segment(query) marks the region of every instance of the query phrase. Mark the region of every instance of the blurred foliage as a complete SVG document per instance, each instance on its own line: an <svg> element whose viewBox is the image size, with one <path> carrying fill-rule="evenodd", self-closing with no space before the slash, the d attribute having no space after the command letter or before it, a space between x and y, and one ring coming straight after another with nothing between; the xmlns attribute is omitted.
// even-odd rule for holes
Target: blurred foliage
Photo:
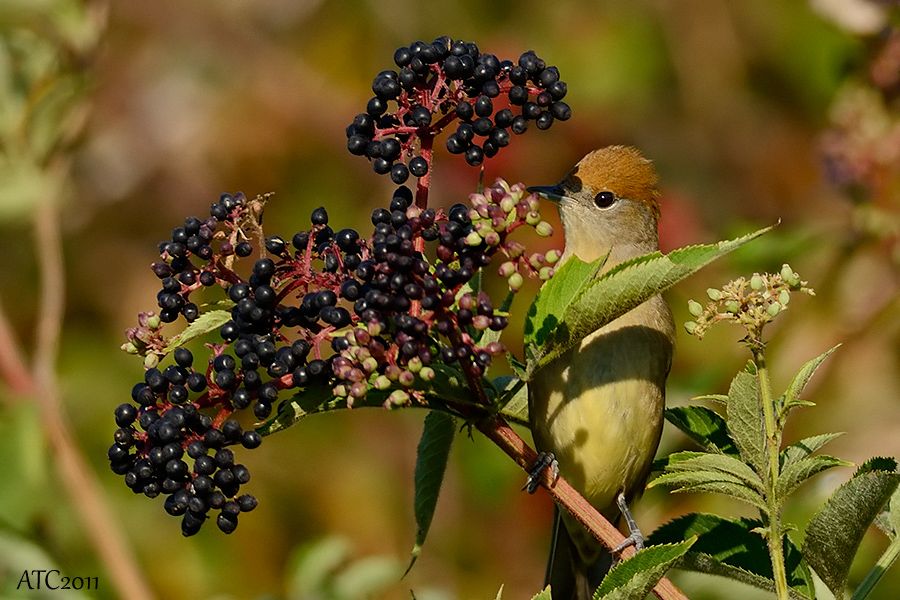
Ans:
<svg viewBox="0 0 900 600"><path fill-rule="evenodd" d="M574 121L524 137L487 165L485 177L551 183L588 150L611 143L633 143L655 159L663 180L663 248L721 239L781 220L780 229L682 284L668 295L680 322L687 299L737 271L772 270L787 261L807 276L820 297L801 301L777 338L773 379L785 382L797 361L837 342L845 343L810 384L821 409L796 423L792 438L820 430L847 430L831 449L857 462L873 454L900 455L900 354L898 213L900 209L898 9L889 2L820 0L752 3L561 0L555 3L465 0L437 10L408 0L338 3L319 0L195 3L169 1L111 3L108 24L99 26L103 4L65 0L7 0L0 4L0 233L5 262L0 270L0 300L24 348L33 342L38 282L27 221L37 198L63 201L68 290L60 374L69 417L156 592L163 598L363 597L472 598L492 597L502 582L506 598L529 597L540 588L552 509L545 497L519 494L523 474L482 438L455 444L427 549L406 579L394 577L414 538L412 479L421 415L366 412L319 415L271 439L248 457L261 507L229 538L211 528L187 541L157 504L132 495L106 467L105 450L113 430L112 411L140 374L140 363L116 351L138 311L153 308L156 280L149 270L157 242L188 214L202 214L221 191L276 192L267 212L267 232L290 235L316 206L327 204L352 227L366 227L371 209L388 201L390 186L344 150L344 125L365 106L373 74L388 66L395 47L444 33L473 40L501 56L532 48L559 66L569 84ZM20 575L21 561L55 563L70 575L100 575L100 597L114 597L59 486L33 414L3 386L0 390L0 590ZM724 390L744 359L725 330L710 333L705 348L685 336L679 340L669 388L670 405L684 404L699 391ZM636 509L646 531L687 511L721 512L728 501L704 496L679 497L652 489ZM478 173L442 152L438 155L432 199L448 205L476 188ZM693 598L755 598L749 589L673 571L672 577ZM823 501L823 489L807 486L787 519L803 523ZM888 542L871 535L849 577L853 587ZM892 598L900 580L895 569L872 597ZM660 453L688 446L684 437L667 429ZM826 489L850 474L838 469L820 478Z"/></svg>

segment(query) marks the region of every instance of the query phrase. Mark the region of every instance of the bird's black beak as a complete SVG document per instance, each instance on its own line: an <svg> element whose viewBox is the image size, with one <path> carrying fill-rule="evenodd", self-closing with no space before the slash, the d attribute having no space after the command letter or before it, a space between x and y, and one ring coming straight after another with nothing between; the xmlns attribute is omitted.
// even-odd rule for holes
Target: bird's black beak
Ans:
<svg viewBox="0 0 900 600"><path fill-rule="evenodd" d="M558 184L551 186L531 186L526 188L528 192L534 193L543 198L556 202L560 202L564 196L564 192L561 186Z"/></svg>

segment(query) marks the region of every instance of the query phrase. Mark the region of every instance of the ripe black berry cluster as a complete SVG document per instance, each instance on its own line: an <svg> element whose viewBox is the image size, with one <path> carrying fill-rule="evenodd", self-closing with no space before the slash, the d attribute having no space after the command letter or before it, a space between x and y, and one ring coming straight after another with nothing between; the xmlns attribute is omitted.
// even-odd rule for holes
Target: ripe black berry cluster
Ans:
<svg viewBox="0 0 900 600"><path fill-rule="evenodd" d="M162 286L157 295L158 314L141 312L122 349L144 357L145 376L132 389L132 401L115 409L116 431L108 455L111 467L134 492L153 497L165 494L165 511L181 518L183 534L192 536L212 514L225 534L235 530L239 513L254 509L256 498L239 492L251 476L246 466L235 462L233 447L256 448L262 439L248 421L268 426L295 395L352 405L363 400L390 407L424 402L450 370L461 371L471 386L478 386L493 358L504 349L497 339L508 323L509 297L499 308L475 284L475 275L503 256L499 270L513 295L523 284L523 275L548 279L560 255L556 251L528 254L524 246L509 236L524 225L543 237L551 234L551 226L540 218L536 197L502 180L448 210L428 207L432 138L455 119L462 122L448 141L450 152L464 152L472 165L497 152L508 140L507 128L520 133L531 119L541 128L569 116L557 70L527 51L516 65L479 52L475 45L441 38L429 45L419 42L397 51L398 72L381 73L374 84L376 95L348 131L350 151L369 156L378 172L389 172L398 185L387 207L372 211L372 233L365 237L353 229L332 229L326 207L311 212L309 226L287 238L263 235L262 214L267 198L224 193L211 207L207 218L188 217L159 247L160 259L151 265ZM197 360L185 344L209 332L217 334ZM164 336L164 325L183 318L188 327L173 338ZM410 172L419 177L416 194L403 184ZM509 108L493 107L503 93Z"/></svg>
<svg viewBox="0 0 900 600"><path fill-rule="evenodd" d="M510 143L510 132L522 135L533 121L538 129L547 130L556 120L565 121L571 117L571 108L562 100L568 92L556 66L549 66L532 51L523 52L516 64L487 53L481 53L475 44L442 36L429 43L419 41L395 51L394 61L399 70L385 70L377 75L371 88L376 95L369 100L365 112L357 115L347 129L347 147L352 154L368 157L376 174L389 174L394 183L403 184L411 174L420 178L428 174L432 160L431 151L433 138L456 120L460 123L446 141L448 152L464 155L467 163L475 167Z"/></svg>

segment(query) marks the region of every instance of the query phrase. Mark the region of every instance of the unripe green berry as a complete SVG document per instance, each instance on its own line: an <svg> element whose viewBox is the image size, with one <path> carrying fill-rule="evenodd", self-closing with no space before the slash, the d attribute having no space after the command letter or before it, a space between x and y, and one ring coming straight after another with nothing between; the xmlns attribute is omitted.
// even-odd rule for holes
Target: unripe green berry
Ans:
<svg viewBox="0 0 900 600"><path fill-rule="evenodd" d="M772 317L774 317L782 310L782 306L778 302L774 302L768 306L767 310L767 314Z"/></svg>
<svg viewBox="0 0 900 600"><path fill-rule="evenodd" d="M554 268L547 266L540 268L538 273L539 277L542 281L547 281L553 276L554 272Z"/></svg>
<svg viewBox="0 0 900 600"><path fill-rule="evenodd" d="M511 212L515 209L516 202L512 197L507 196L502 199L500 203L500 208L507 214Z"/></svg>
<svg viewBox="0 0 900 600"><path fill-rule="evenodd" d="M717 289L713 288L709 288L707 291L707 296L713 301L717 301L721 299L722 295L721 291Z"/></svg>
<svg viewBox="0 0 900 600"><path fill-rule="evenodd" d="M148 317L147 322L147 327L152 330L158 330L162 324L162 323L158 315L153 315Z"/></svg>
<svg viewBox="0 0 900 600"><path fill-rule="evenodd" d="M725 303L725 307L726 311L733 314L739 312L740 308L740 303L734 300L730 300Z"/></svg>
<svg viewBox="0 0 900 600"><path fill-rule="evenodd" d="M138 348L131 342L127 342L120 347L120 349L129 354L138 354Z"/></svg>
<svg viewBox="0 0 900 600"><path fill-rule="evenodd" d="M404 405L408 403L410 398L408 394L401 390L396 390L390 394L387 400L386 404L388 407L393 406L400 406Z"/></svg>
<svg viewBox="0 0 900 600"><path fill-rule="evenodd" d="M482 241L483 241L481 235L475 231L471 231L465 239L465 243L469 246L477 246L481 245Z"/></svg>
<svg viewBox="0 0 900 600"><path fill-rule="evenodd" d="M159 356L155 354L149 353L144 358L144 367L148 369L156 367L159 363Z"/></svg>
<svg viewBox="0 0 900 600"><path fill-rule="evenodd" d="M391 381L387 377L383 375L379 375L373 382L374 387L379 390L385 390L391 388Z"/></svg>
<svg viewBox="0 0 900 600"><path fill-rule="evenodd" d="M408 363L407 362L407 367L412 373L416 373L421 370L422 366L422 361L417 357L413 357L415 358L410 359Z"/></svg>
<svg viewBox="0 0 900 600"><path fill-rule="evenodd" d="M781 305L785 306L789 303L790 299L790 293L786 290L782 290L779 294L778 300Z"/></svg>
<svg viewBox="0 0 900 600"><path fill-rule="evenodd" d="M545 221L541 221L536 225L535 230L538 235L542 237L550 237L553 233L553 229L550 223Z"/></svg>
<svg viewBox="0 0 900 600"><path fill-rule="evenodd" d="M435 378L436 374L433 368L429 367L424 367L419 371L418 375L422 380L427 381L431 381Z"/></svg>
<svg viewBox="0 0 900 600"><path fill-rule="evenodd" d="M703 312L703 308L701 304L691 299L688 302L688 309L689 313L695 317L699 317Z"/></svg>
<svg viewBox="0 0 900 600"><path fill-rule="evenodd" d="M696 322L692 321L688 321L684 323L685 330L686 330L688 334L693 335L697 329L698 325Z"/></svg>
<svg viewBox="0 0 900 600"><path fill-rule="evenodd" d="M762 290L765 285L763 278L758 274L754 274L751 278L750 282L750 286L753 290L758 291Z"/></svg>
<svg viewBox="0 0 900 600"><path fill-rule="evenodd" d="M378 360L371 356L362 361L361 366L367 373L371 373L377 370L378 366Z"/></svg>
<svg viewBox="0 0 900 600"><path fill-rule="evenodd" d="M343 384L339 384L334 387L332 391L335 397L347 397L348 393L347 387Z"/></svg>
<svg viewBox="0 0 900 600"><path fill-rule="evenodd" d="M787 264L783 264L781 271L781 277L791 288L799 286L801 282L798 274L792 270L792 268Z"/></svg>
<svg viewBox="0 0 900 600"><path fill-rule="evenodd" d="M526 215L525 219L527 224L531 226L537 226L541 221L541 217L539 212L535 211L529 211Z"/></svg>
<svg viewBox="0 0 900 600"><path fill-rule="evenodd" d="M561 257L561 253L557 250L549 250L545 255L545 259L547 263L551 265L557 263Z"/></svg>
<svg viewBox="0 0 900 600"><path fill-rule="evenodd" d="M400 374L398 378L399 383L404 386L410 386L414 384L415 378L414 374L408 370L403 370Z"/></svg>
<svg viewBox="0 0 900 600"><path fill-rule="evenodd" d="M484 236L484 240L487 245L493 247L499 245L501 240L499 234L495 231L490 231Z"/></svg>
<svg viewBox="0 0 900 600"><path fill-rule="evenodd" d="M516 265L513 261L508 261L501 264L498 270L498 274L502 277L507 278L517 271Z"/></svg>
<svg viewBox="0 0 900 600"><path fill-rule="evenodd" d="M522 275L518 273L513 273L508 279L508 286L512 291L516 291L520 289L524 282Z"/></svg>

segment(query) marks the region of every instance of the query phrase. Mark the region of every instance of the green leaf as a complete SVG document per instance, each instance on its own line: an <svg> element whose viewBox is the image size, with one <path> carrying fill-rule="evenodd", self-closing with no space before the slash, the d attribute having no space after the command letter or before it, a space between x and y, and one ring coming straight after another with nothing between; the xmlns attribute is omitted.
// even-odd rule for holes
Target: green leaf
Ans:
<svg viewBox="0 0 900 600"><path fill-rule="evenodd" d="M697 539L693 538L674 544L664 544L647 547L615 566L604 579L594 595L594 600L627 600L644 598L665 575L669 568L688 551Z"/></svg>
<svg viewBox="0 0 900 600"><path fill-rule="evenodd" d="M576 346L588 335L652 297L657 295L711 262L769 231L770 227L733 240L704 245L689 246L675 250L666 255L655 252L623 262L593 280L573 297L563 311L551 313L562 317L541 319L535 306L529 349L528 379L540 368ZM554 286L584 284L585 278L569 283L563 283L566 278L561 269L549 282L557 280ZM538 329L548 334L543 344L537 334ZM540 314L552 314L544 308ZM547 328L552 320L552 334Z"/></svg>
<svg viewBox="0 0 900 600"><path fill-rule="evenodd" d="M698 471L683 473L666 473L656 478L648 484L648 488L664 485L674 488L672 493L689 492L705 492L726 495L750 504L766 513L769 509L760 494L750 488L738 477L719 471Z"/></svg>
<svg viewBox="0 0 900 600"><path fill-rule="evenodd" d="M552 600L551 589L549 585L540 592L532 597L532 600Z"/></svg>
<svg viewBox="0 0 900 600"><path fill-rule="evenodd" d="M740 482L759 492L763 491L763 483L759 476L746 464L731 456L711 453L682 452L674 455L688 455L679 460L670 461L668 468L668 472L695 472L712 471L734 476Z"/></svg>
<svg viewBox="0 0 900 600"><path fill-rule="evenodd" d="M529 426L528 399L528 393L527 384L522 380L516 377L504 376L494 380L494 386L501 391L499 396L498 403L501 408L500 412L508 421L525 426Z"/></svg>
<svg viewBox="0 0 900 600"><path fill-rule="evenodd" d="M304 389L292 397L281 402L275 415L258 427L257 431L262 435L269 435L287 428L313 414L348 409L347 398L335 397L330 386L318 386ZM453 416L459 415L447 402L447 400L484 410L487 415L487 409L475 403L461 373L450 367L436 363L432 365L436 374L435 379L426 386L425 394L422 402L413 402L401 408L423 408L443 412ZM382 408L393 388L386 390L370 390L365 397L354 401L353 408ZM487 384L485 390L493 393L493 387Z"/></svg>
<svg viewBox="0 0 900 600"><path fill-rule="evenodd" d="M728 399L727 395L721 394L707 394L695 396L691 398L692 401L705 400L715 402L722 405L726 404Z"/></svg>
<svg viewBox="0 0 900 600"><path fill-rule="evenodd" d="M872 459L860 467L851 479L836 490L812 519L807 528L803 553L810 565L837 598L843 598L850 566L865 532L897 488L900 478L900 473L896 473L896 462L891 459ZM874 467L885 467L881 471Z"/></svg>
<svg viewBox="0 0 900 600"><path fill-rule="evenodd" d="M786 447L781 453L781 469L783 470L799 460L812 454L825 445L843 434L844 433L827 433L805 438Z"/></svg>
<svg viewBox="0 0 900 600"><path fill-rule="evenodd" d="M692 513L678 518L658 528L647 540L648 544L675 543L694 537L698 539L690 550L677 564L678 568L727 577L762 589L774 592L773 574L767 545L763 537L752 531L762 525L761 521L749 519L726 519L717 515L697 513ZM785 549L787 578L792 598L814 598L814 586L811 573L795 545L785 536Z"/></svg>
<svg viewBox="0 0 900 600"><path fill-rule="evenodd" d="M186 344L192 340L207 334L219 328L231 319L231 312L228 310L212 310L201 315L193 322L186 327L182 332L170 339L165 351L170 352L177 348Z"/></svg>
<svg viewBox="0 0 900 600"><path fill-rule="evenodd" d="M683 406L666 409L665 413L666 419L702 447L708 451L732 455L739 455L738 450L727 430L726 422L717 412L702 406Z"/></svg>
<svg viewBox="0 0 900 600"><path fill-rule="evenodd" d="M852 466L852 463L827 455L811 455L791 463L781 471L776 484L776 495L783 500L807 479L825 470L838 466Z"/></svg>
<svg viewBox="0 0 900 600"><path fill-rule="evenodd" d="M726 424L731 436L737 446L744 461L755 468L756 472L763 472L766 464L764 419L759 392L757 379L754 375L743 370L736 375L731 384L728 395Z"/></svg>
<svg viewBox="0 0 900 600"><path fill-rule="evenodd" d="M269 435L290 427L302 419L312 414L347 408L347 398L335 398L331 389L328 385L307 388L297 393L292 397L280 403L276 414L257 428L257 432L264 436ZM354 406L364 405L369 406L381 405L388 395L382 392L370 391L365 398L355 401Z"/></svg>
<svg viewBox="0 0 900 600"><path fill-rule="evenodd" d="M795 376L785 392L781 400L781 418L783 419L791 409L797 407L814 405L814 403L799 400L799 396L818 368L840 345L840 343L830 349L804 364Z"/></svg>
<svg viewBox="0 0 900 600"><path fill-rule="evenodd" d="M415 543L411 553L411 559L406 574L412 568L421 552L432 520L449 457L452 442L456 432L456 420L443 412L431 411L425 419L423 433L418 446L414 479L415 485L415 517L417 528Z"/></svg>
<svg viewBox="0 0 900 600"><path fill-rule="evenodd" d="M605 263L607 255L589 263L584 262L575 255L566 260L550 280L543 285L527 313L524 330L526 347L539 347L543 346L557 325L566 308L583 292Z"/></svg>
<svg viewBox="0 0 900 600"><path fill-rule="evenodd" d="M894 536L897 536L900 531L900 488L892 496L889 504L888 517L888 521Z"/></svg>

